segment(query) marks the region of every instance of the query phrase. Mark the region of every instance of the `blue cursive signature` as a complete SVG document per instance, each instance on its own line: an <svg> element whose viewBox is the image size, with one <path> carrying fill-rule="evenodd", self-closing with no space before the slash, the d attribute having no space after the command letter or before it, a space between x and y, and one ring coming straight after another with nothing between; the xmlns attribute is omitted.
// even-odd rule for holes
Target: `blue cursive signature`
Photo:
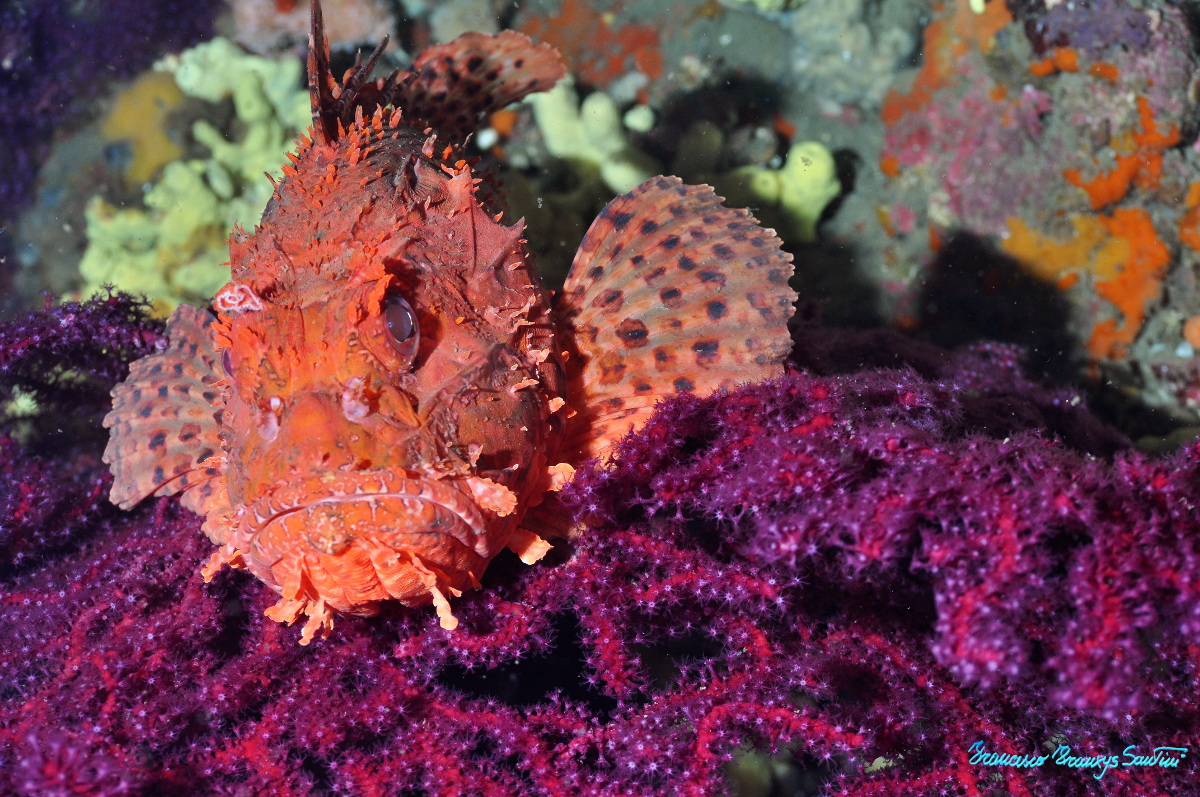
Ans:
<svg viewBox="0 0 1200 797"><path fill-rule="evenodd" d="M1099 781L1110 769L1122 766L1178 767L1188 752L1188 748L1163 746L1154 748L1147 754L1139 754L1137 745L1130 745L1123 750L1121 755L1073 755L1070 745L1061 744L1049 755L1000 753L988 751L982 740L972 744L968 749L971 754L969 761L971 765L1028 768L1042 767L1049 759L1061 766L1078 769L1094 769L1093 777Z"/></svg>

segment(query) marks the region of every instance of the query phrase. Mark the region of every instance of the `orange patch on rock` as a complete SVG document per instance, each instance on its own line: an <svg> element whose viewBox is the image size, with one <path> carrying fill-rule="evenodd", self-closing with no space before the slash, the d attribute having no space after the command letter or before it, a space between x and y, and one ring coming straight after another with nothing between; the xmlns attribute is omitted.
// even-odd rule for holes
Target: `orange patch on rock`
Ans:
<svg viewBox="0 0 1200 797"><path fill-rule="evenodd" d="M954 0L949 10L944 3L938 3L935 10L937 17L928 24L923 33L923 62L911 88L906 94L892 89L884 99L881 116L886 126L890 126L907 114L927 108L936 92L958 78L957 60L973 48L985 53L991 49L994 36L1012 20L1004 2L993 0L987 3L981 15L971 10L968 0Z"/></svg>
<svg viewBox="0 0 1200 797"><path fill-rule="evenodd" d="M1195 349L1200 349L1200 315L1195 315L1188 318L1184 323L1182 329L1182 334L1187 343Z"/></svg>
<svg viewBox="0 0 1200 797"><path fill-rule="evenodd" d="M1173 123L1166 132L1159 132L1152 109L1146 97L1137 97L1140 129L1112 140L1113 148L1131 150L1115 156L1116 166L1108 172L1102 172L1090 180L1085 180L1078 169L1066 169L1062 175L1069 182L1087 193L1093 209L1101 209L1124 198L1134 185L1143 190L1152 190L1158 186L1161 175L1163 151L1180 141L1179 129Z"/></svg>
<svg viewBox="0 0 1200 797"><path fill-rule="evenodd" d="M510 109L501 109L491 114L489 121L490 126L501 138L506 139L511 136L515 127L518 117L518 113Z"/></svg>
<svg viewBox="0 0 1200 797"><path fill-rule="evenodd" d="M1080 277L1077 272L1073 272L1062 275L1055 281L1055 285L1059 290L1064 292L1069 290L1079 282Z"/></svg>
<svg viewBox="0 0 1200 797"><path fill-rule="evenodd" d="M1077 72L1079 68L1078 55L1074 48L1064 47L1054 48L1051 55L1029 66L1029 70L1034 76L1045 77L1058 72Z"/></svg>
<svg viewBox="0 0 1200 797"><path fill-rule="evenodd" d="M1096 217L1085 215L1074 215L1069 218L1074 234L1065 239L1049 236L1031 228L1022 218L1010 217L1007 224L1009 234L1000 243L1004 251L1020 261L1025 271L1046 282L1056 282L1072 272L1087 271L1100 278L1108 278L1116 274L1124 253Z"/></svg>
<svg viewBox="0 0 1200 797"><path fill-rule="evenodd" d="M772 124L774 131L789 141L794 141L796 134L796 126L781 115L776 114L773 119Z"/></svg>
<svg viewBox="0 0 1200 797"><path fill-rule="evenodd" d="M1028 67L1029 72L1036 77L1046 77L1056 72L1057 68L1054 62L1053 58L1047 57L1032 63Z"/></svg>
<svg viewBox="0 0 1200 797"><path fill-rule="evenodd" d="M531 17L519 29L534 40L552 45L565 56L573 72L588 84L604 89L611 81L635 68L652 80L661 77L663 70L659 28L649 25L626 24L618 28L611 27L611 14L602 13L584 0L565 0L557 17Z"/></svg>
<svg viewBox="0 0 1200 797"><path fill-rule="evenodd" d="M1088 343L1089 350L1094 357L1120 357L1136 336L1143 322L1147 304L1158 297L1162 280L1170 261L1170 252L1159 239L1148 213L1142 209L1116 209L1111 217L1101 217L1101 221L1114 237L1127 243L1130 251L1126 265L1114 278L1096 283L1097 293L1112 303L1124 316L1123 324L1111 319L1097 324Z"/></svg>
<svg viewBox="0 0 1200 797"><path fill-rule="evenodd" d="M994 36L1013 20L1004 0L989 0L980 14L971 9L969 0L954 0L954 33L961 42L972 45L982 52L988 52L992 48Z"/></svg>
<svg viewBox="0 0 1200 797"><path fill-rule="evenodd" d="M1104 79L1115 85L1119 77L1119 70L1115 65L1104 62L1096 62L1089 67L1088 72L1090 74Z"/></svg>
<svg viewBox="0 0 1200 797"><path fill-rule="evenodd" d="M923 33L923 47L924 59L911 88L906 94L894 89L887 91L880 115L885 125L890 126L906 115L926 108L932 100L934 94L949 83L949 78L954 72L954 61L950 53L950 45L953 40L952 28L944 17L930 21Z"/></svg>
<svg viewBox="0 0 1200 797"><path fill-rule="evenodd" d="M1111 304L1121 317L1105 319L1096 324L1086 346L1093 358L1120 358L1140 331L1148 304L1157 298L1170 260L1170 252L1159 238L1148 213L1141 209L1117 209L1109 216L1074 215L1070 219L1075 234L1066 240L1044 235L1030 228L1021 218L1009 218L1009 235L1002 243L1002 249L1020 261L1027 272L1065 288L1074 285L1081 272L1093 276L1095 293Z"/></svg>
<svg viewBox="0 0 1200 797"><path fill-rule="evenodd" d="M1090 180L1085 180L1079 169L1064 169L1063 176L1068 182L1086 192L1093 209L1101 209L1122 199L1127 195L1141 166L1137 155L1116 155L1117 164L1111 171L1101 173Z"/></svg>
<svg viewBox="0 0 1200 797"><path fill-rule="evenodd" d="M1190 184L1185 201L1186 212L1179 218L1179 235L1180 241L1195 250L1200 252L1200 179Z"/></svg>

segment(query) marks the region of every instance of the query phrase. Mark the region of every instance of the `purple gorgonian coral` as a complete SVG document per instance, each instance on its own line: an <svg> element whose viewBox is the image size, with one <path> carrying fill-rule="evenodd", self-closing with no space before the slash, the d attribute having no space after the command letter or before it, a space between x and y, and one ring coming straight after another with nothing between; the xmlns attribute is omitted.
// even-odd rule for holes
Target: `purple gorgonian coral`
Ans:
<svg viewBox="0 0 1200 797"><path fill-rule="evenodd" d="M972 765L971 744L1014 757L1068 746L1080 756L1119 754L1126 746L1187 745L1197 734L1195 652L1198 449L1157 459L1131 452L1068 392L1045 389L1020 374L1012 348L985 345L951 355L884 334L844 334L811 326L796 329L806 370L709 398L672 398L642 432L625 440L612 467L582 470L564 496L588 527L531 569L505 554L488 572L484 589L461 599L459 629L443 631L432 611L391 606L378 618L340 618L331 637L300 648L296 632L262 616L274 596L247 574L225 570L206 585L197 573L210 552L197 518L166 497L124 513L108 504L101 435L78 434L67 448L44 444L58 417L35 414L21 439L6 441L0 499L0 791L19 794L177 794L234 792L288 794L709 794L733 791L753 749L770 752L789 789L807 794L1180 794L1191 780L1189 766L1087 769L1052 763L1034 769ZM65 366L96 381L82 393L72 380L17 378L49 406L71 405L97 429L105 407L95 395L121 376L119 364L152 347L156 328L120 295L25 318L0 329L7 362ZM71 348L50 333L20 349L46 318L62 318L64 330L91 330Z"/></svg>

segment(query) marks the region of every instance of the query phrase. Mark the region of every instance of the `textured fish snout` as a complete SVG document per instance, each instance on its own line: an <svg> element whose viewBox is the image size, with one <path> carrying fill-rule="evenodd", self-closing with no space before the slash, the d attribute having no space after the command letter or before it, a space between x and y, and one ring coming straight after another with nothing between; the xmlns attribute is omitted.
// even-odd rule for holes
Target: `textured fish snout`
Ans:
<svg viewBox="0 0 1200 797"><path fill-rule="evenodd" d="M323 388L281 399L274 397L257 408L257 437L244 452L243 458L263 475L263 486L295 474L307 474L331 471L368 470L381 467L385 461L391 470L418 469L421 463L405 461L426 448L409 438L422 434L415 416L398 418L392 413L379 412L379 401L386 401L390 405L403 404L405 410L411 405L394 389L381 396L372 396L363 386L362 380L351 378L341 389ZM251 494L258 492L251 486Z"/></svg>
<svg viewBox="0 0 1200 797"><path fill-rule="evenodd" d="M275 406L264 408L262 414L267 417L259 427L275 426L272 437L261 435L279 457L293 460L291 466L303 470L314 468L337 467L352 462L346 443L355 435L361 436L363 432L360 422L368 415L364 412L354 419L345 414L336 398L325 393L310 392L279 403ZM311 461L298 461L299 456Z"/></svg>
<svg viewBox="0 0 1200 797"><path fill-rule="evenodd" d="M250 571L282 595L271 616L289 623L306 613L309 617L302 639L306 641L333 622L329 611L363 615L376 614L378 602L393 599L410 606L434 604L444 628L456 625L448 599L475 585L490 560L503 545L485 526L484 517L474 498L450 482L400 476L388 471L363 471L347 473L327 473L278 485L250 507L235 544Z"/></svg>

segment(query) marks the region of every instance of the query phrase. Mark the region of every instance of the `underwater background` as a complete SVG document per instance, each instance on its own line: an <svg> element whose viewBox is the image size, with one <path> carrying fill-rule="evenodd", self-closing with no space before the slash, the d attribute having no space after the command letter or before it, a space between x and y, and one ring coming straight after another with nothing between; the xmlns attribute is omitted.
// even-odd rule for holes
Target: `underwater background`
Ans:
<svg viewBox="0 0 1200 797"><path fill-rule="evenodd" d="M325 0L336 72L389 34L382 73L467 30L517 29L564 52L572 77L551 91L494 114L470 145L494 163L549 282L560 281L589 223L610 198L659 173L707 184L778 231L795 260L800 303L788 376L710 398L676 397L621 448L614 468L581 471L564 498L592 527L532 569L503 554L475 592L455 603L462 625L446 633L429 611L392 608L378 619L340 618L331 637L308 647L262 614L272 597L250 575L225 571L205 585L197 574L211 551L196 517L164 497L124 513L109 504L101 420L130 361L155 349L165 316L181 301L203 306L229 277L227 237L233 224L254 225L310 108L303 80L309 6L294 0L9 0L0 11L0 399L3 409L0 503L0 794L1189 794L1193 788L1200 654L1200 285L1200 3L1153 0L788 0L677 2Z"/></svg>

